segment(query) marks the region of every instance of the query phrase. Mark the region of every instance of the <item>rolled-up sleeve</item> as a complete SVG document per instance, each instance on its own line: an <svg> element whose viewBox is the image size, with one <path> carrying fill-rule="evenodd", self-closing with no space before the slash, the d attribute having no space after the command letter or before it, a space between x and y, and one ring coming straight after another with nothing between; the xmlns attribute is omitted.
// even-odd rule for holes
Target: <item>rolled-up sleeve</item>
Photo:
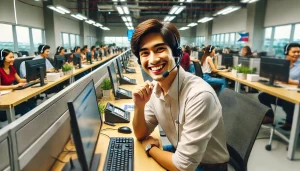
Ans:
<svg viewBox="0 0 300 171"><path fill-rule="evenodd" d="M215 98L217 98L212 93L208 92L204 92L193 95L191 98L187 99L185 106L185 121L182 125L182 131L179 144L176 151L172 157L173 163L178 170L183 171L195 171L197 167L201 162L206 150L207 145L212 136L212 132L218 124L219 120L221 116L221 107Z"/></svg>
<svg viewBox="0 0 300 171"><path fill-rule="evenodd" d="M145 119L147 125L148 131L148 135L146 136L149 136L153 131L158 124L158 121L156 117L152 106L151 105L150 101L147 103L146 103L144 111Z"/></svg>

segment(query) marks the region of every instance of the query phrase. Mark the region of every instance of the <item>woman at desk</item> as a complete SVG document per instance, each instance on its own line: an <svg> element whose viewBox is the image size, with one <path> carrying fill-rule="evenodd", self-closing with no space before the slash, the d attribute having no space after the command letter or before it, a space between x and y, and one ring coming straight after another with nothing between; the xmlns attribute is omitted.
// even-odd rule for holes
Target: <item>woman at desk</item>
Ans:
<svg viewBox="0 0 300 171"><path fill-rule="evenodd" d="M56 54L54 55L64 55L65 50L64 47L60 46L58 46L56 50Z"/></svg>
<svg viewBox="0 0 300 171"><path fill-rule="evenodd" d="M189 72L190 64L190 51L191 53L190 48L189 46L184 46L186 45L182 46L182 49L183 53L182 58L180 62L181 67L186 71Z"/></svg>
<svg viewBox="0 0 300 171"><path fill-rule="evenodd" d="M253 55L250 47L248 46L244 46L241 51L241 56L244 57L249 57L249 58L253 57Z"/></svg>
<svg viewBox="0 0 300 171"><path fill-rule="evenodd" d="M81 50L81 62L84 63L86 62L86 54L88 51L88 47L86 44Z"/></svg>
<svg viewBox="0 0 300 171"><path fill-rule="evenodd" d="M0 90L8 90L16 88L20 86L24 86L26 83L26 79L21 79L17 73L13 65L14 61L14 56L13 52L7 49L1 49L0 52L0 79L1 81ZM31 104L27 102L24 102L15 107L15 110L16 114L20 114L23 115L29 111L33 108L32 104ZM6 113L5 111L0 111L0 128L1 128L5 125L7 120ZM14 85L13 86L14 81L18 81L18 84Z"/></svg>
<svg viewBox="0 0 300 171"><path fill-rule="evenodd" d="M217 67L217 57L215 54L215 47L211 45L209 45L205 48L205 52L201 60L202 69L203 73L203 78L206 82L211 83L217 84L221 85L221 89L219 90L218 95L226 86L226 80L223 78L215 78L211 76L212 72L216 72L214 73L221 72L225 72L229 71L227 69L223 70L218 70ZM213 59L214 57L214 61L213 63Z"/></svg>
<svg viewBox="0 0 300 171"><path fill-rule="evenodd" d="M66 59L66 62L73 64L73 62L74 54L78 54L81 53L81 48L79 46L75 46L72 53L69 57L69 58Z"/></svg>
<svg viewBox="0 0 300 171"><path fill-rule="evenodd" d="M297 43L289 43L291 44L287 44L284 48L284 52L287 60L290 60L290 68L289 79L288 84L299 85L300 75L300 64L295 62L299 59L300 53L300 45ZM293 119L293 114L295 105L292 103L278 98L277 103L277 105L282 107L286 114L286 119L285 124L280 128L282 129L290 132ZM259 101L263 104L271 108L271 104L276 104L276 97L266 93L260 93L258 97ZM263 124L269 124L274 122L274 114L273 110L269 110L266 115L263 121Z"/></svg>
<svg viewBox="0 0 300 171"><path fill-rule="evenodd" d="M96 46L92 46L91 49L92 60L95 60L95 58Z"/></svg>

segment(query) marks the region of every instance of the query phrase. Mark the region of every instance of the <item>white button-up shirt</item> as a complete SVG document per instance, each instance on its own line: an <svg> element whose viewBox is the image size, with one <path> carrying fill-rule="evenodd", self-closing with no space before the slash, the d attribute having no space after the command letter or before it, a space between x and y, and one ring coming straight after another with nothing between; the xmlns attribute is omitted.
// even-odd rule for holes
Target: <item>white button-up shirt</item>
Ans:
<svg viewBox="0 0 300 171"><path fill-rule="evenodd" d="M157 81L153 81L155 86L149 102L145 105L145 118L148 129L148 136L152 133L155 127L160 124L170 142L176 149L176 151L172 158L173 164L180 170L194 171L200 163L211 164L224 163L229 161L229 156L227 148L222 113L222 108L217 96L211 86L202 79L185 71L180 66L179 71L179 85L178 82L178 73L166 95L164 95ZM179 123L178 120L178 93L179 91L180 114ZM179 128L179 143L178 140L178 126Z"/></svg>

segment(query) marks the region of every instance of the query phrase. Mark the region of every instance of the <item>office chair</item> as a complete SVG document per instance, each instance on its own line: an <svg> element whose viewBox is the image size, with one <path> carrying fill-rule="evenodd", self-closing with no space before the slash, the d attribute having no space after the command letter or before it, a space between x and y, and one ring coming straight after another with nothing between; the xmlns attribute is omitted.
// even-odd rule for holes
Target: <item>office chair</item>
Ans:
<svg viewBox="0 0 300 171"><path fill-rule="evenodd" d="M201 78L203 78L203 72L201 66L199 62L194 62L193 60L193 62L195 69L195 75ZM221 85L213 83L209 83L215 91L216 92L218 92L220 90L221 86Z"/></svg>
<svg viewBox="0 0 300 171"><path fill-rule="evenodd" d="M219 97L220 102L222 106L222 110L225 132L226 137L227 141L227 147L230 155L230 159L229 164L237 171L247 171L247 163L252 149L258 133L260 129L263 119L266 113L270 109L262 104L251 99L242 94L233 91L227 88L225 88L221 93Z"/></svg>
<svg viewBox="0 0 300 171"><path fill-rule="evenodd" d="M18 52L22 55L20 56L26 55L24 56L29 56L29 52L27 51L20 51Z"/></svg>

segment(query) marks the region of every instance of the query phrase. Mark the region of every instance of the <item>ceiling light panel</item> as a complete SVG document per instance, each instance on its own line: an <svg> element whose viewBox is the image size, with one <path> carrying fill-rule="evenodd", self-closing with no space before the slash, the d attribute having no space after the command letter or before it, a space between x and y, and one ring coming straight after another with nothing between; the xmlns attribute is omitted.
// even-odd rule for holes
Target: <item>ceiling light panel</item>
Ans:
<svg viewBox="0 0 300 171"><path fill-rule="evenodd" d="M71 16L79 20L83 20L83 19L73 14L71 14Z"/></svg>
<svg viewBox="0 0 300 171"><path fill-rule="evenodd" d="M187 6L180 6L175 13L176 15L182 12L186 7Z"/></svg>
<svg viewBox="0 0 300 171"><path fill-rule="evenodd" d="M54 6L52 5L50 5L46 7L48 7L48 8L61 14L65 14L65 12L58 9Z"/></svg>
<svg viewBox="0 0 300 171"><path fill-rule="evenodd" d="M185 30L189 29L189 27L182 27L178 30Z"/></svg>
<svg viewBox="0 0 300 171"><path fill-rule="evenodd" d="M65 13L70 13L72 12L68 9L62 6L59 5L55 7L57 8L57 9L64 12Z"/></svg>
<svg viewBox="0 0 300 171"><path fill-rule="evenodd" d="M173 15L171 14L173 14L178 10L179 6L175 5L174 5L169 12L169 14Z"/></svg>
<svg viewBox="0 0 300 171"><path fill-rule="evenodd" d="M198 21L198 22L203 23L213 20L213 17L206 17L202 18L199 20Z"/></svg>
<svg viewBox="0 0 300 171"><path fill-rule="evenodd" d="M188 27L193 27L197 25L197 23L192 23L188 24Z"/></svg>
<svg viewBox="0 0 300 171"><path fill-rule="evenodd" d="M123 15L124 13L124 12L121 6L116 6L117 10L120 15Z"/></svg>
<svg viewBox="0 0 300 171"><path fill-rule="evenodd" d="M121 17L124 22L127 22L127 17L123 16Z"/></svg>
<svg viewBox="0 0 300 171"><path fill-rule="evenodd" d="M123 10L125 14L130 14L129 10L127 6L123 6Z"/></svg>

